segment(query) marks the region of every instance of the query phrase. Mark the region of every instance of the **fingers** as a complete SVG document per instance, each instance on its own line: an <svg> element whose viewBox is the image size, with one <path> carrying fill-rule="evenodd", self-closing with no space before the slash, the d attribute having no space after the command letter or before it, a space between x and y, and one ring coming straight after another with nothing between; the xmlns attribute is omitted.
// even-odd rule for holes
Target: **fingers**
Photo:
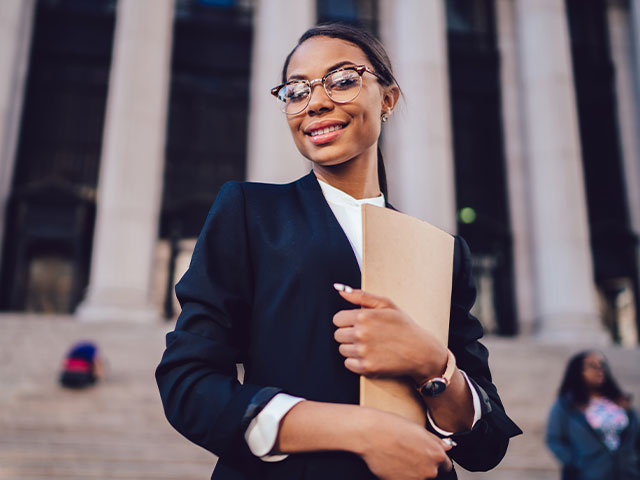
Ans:
<svg viewBox="0 0 640 480"><path fill-rule="evenodd" d="M439 469L446 472L450 472L453 468L453 464L451 460L446 454L444 460L439 464ZM453 447L458 446L456 442L450 438L442 438L441 441L445 452L450 451Z"/></svg>
<svg viewBox="0 0 640 480"><path fill-rule="evenodd" d="M364 365L364 361L359 358L349 357L345 359L344 364L347 369L356 374L362 375L366 375L368 372Z"/></svg>
<svg viewBox="0 0 640 480"><path fill-rule="evenodd" d="M366 361L360 356L360 347L352 344L341 344L339 347L339 353L345 357L344 365L347 369L354 373L361 375L365 375L369 373L366 367L367 365Z"/></svg>
<svg viewBox="0 0 640 480"><path fill-rule="evenodd" d="M444 446L445 450L445 451L449 451L452 448L458 445L457 444L453 439L446 437L448 438L442 438L441 440Z"/></svg>
<svg viewBox="0 0 640 480"><path fill-rule="evenodd" d="M377 296L359 289L354 289L350 286L335 282L334 287L344 299L351 303L367 308L395 308L395 306L388 298Z"/></svg>
<svg viewBox="0 0 640 480"><path fill-rule="evenodd" d="M333 320L334 325L340 328L347 327L351 327L355 325L357 320L358 315L360 312L360 310L357 309L353 310L344 310L340 311L334 315Z"/></svg>
<svg viewBox="0 0 640 480"><path fill-rule="evenodd" d="M334 333L335 340L341 344L351 344L355 343L356 339L356 335L355 328L351 327L343 327L337 329Z"/></svg>
<svg viewBox="0 0 640 480"><path fill-rule="evenodd" d="M451 459L448 456L447 459L439 466L439 470L446 472L450 472L453 468L453 464Z"/></svg>
<svg viewBox="0 0 640 480"><path fill-rule="evenodd" d="M352 344L347 343L339 345L339 353L343 356L349 358L349 357L356 358L361 358L359 352L360 348Z"/></svg>

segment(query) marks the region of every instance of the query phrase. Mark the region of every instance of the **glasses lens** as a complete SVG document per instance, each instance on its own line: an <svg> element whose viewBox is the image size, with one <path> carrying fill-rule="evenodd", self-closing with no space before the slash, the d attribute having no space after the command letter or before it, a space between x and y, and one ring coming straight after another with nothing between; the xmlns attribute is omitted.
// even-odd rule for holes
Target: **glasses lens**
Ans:
<svg viewBox="0 0 640 480"><path fill-rule="evenodd" d="M301 112L306 107L309 97L309 86L304 82L293 82L282 87L278 93L278 98L281 103L282 111L288 114L295 114Z"/></svg>
<svg viewBox="0 0 640 480"><path fill-rule="evenodd" d="M354 99L359 94L361 87L361 77L356 70L340 70L329 75L325 80L325 89L332 100L342 103L348 102Z"/></svg>

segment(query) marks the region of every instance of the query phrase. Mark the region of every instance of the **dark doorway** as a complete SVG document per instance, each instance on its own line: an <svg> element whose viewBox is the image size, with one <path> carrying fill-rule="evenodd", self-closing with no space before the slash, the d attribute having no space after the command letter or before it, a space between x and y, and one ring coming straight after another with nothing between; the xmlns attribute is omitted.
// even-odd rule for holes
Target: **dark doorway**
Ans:
<svg viewBox="0 0 640 480"><path fill-rule="evenodd" d="M0 307L4 310L21 310L58 313L72 313L82 296L88 277L97 180L115 19L116 0L38 0L36 7L34 30L15 171L8 207L3 257L2 285L8 286L0 291Z"/></svg>
<svg viewBox="0 0 640 480"><path fill-rule="evenodd" d="M209 209L223 183L230 180L244 180L245 174L250 60L252 36L252 15L251 2L227 0L179 0L176 5L172 62L164 186L160 238L182 238L195 237L199 234Z"/></svg>
<svg viewBox="0 0 640 480"><path fill-rule="evenodd" d="M317 0L317 23L332 22L339 22L351 24L361 27L376 35L378 34L378 0Z"/></svg>
<svg viewBox="0 0 640 480"><path fill-rule="evenodd" d="M486 328L499 334L510 335L517 333L513 291L512 242L507 199L501 116L500 66L496 40L494 2L490 0L447 0L448 52L456 185L456 197L458 212L458 231L469 243L474 255L474 270L481 295L490 296L488 312L482 312L481 316Z"/></svg>

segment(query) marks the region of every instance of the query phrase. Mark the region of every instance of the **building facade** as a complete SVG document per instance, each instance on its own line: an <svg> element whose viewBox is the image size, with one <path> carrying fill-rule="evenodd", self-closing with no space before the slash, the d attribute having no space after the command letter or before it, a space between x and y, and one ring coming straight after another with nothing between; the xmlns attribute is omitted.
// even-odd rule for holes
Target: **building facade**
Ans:
<svg viewBox="0 0 640 480"><path fill-rule="evenodd" d="M607 337L630 345L638 342L640 195L640 8L636 0L146 0L7 0L0 2L0 166L1 309L5 311L69 312L83 319L150 321L173 316L176 308L171 286L186 268L198 231L221 185L230 179L288 183L311 168L294 147L285 121L268 90L280 82L282 63L301 33L314 23L332 20L356 23L376 34L388 49L404 98L383 130L382 144L389 178L389 199L398 209L465 237L472 247L479 296L475 309L488 331L506 335L533 334L560 341L577 336L598 342Z"/></svg>

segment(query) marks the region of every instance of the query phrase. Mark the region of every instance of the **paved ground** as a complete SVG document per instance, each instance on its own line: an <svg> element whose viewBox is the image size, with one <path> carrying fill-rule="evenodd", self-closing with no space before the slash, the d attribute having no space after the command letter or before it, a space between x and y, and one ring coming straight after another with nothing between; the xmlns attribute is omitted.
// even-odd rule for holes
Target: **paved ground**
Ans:
<svg viewBox="0 0 640 480"><path fill-rule="evenodd" d="M164 418L152 373L161 355L167 324L139 325L127 323L81 323L69 317L47 317L2 315L0 322L0 479L42 480L47 479L207 479L216 457L185 440L170 427ZM506 458L496 470L485 474L460 472L461 480L549 480L558 478L556 464L543 445L544 424L567 359L578 347L542 344L529 340L508 340L493 338L486 341L492 353L491 362L495 378L509 412L526 433L513 440ZM110 363L108 378L96 387L82 392L68 391L58 387L56 380L62 358L70 343L86 339L97 341ZM635 394L636 406L640 406L640 349L609 348L605 350L622 385Z"/></svg>

